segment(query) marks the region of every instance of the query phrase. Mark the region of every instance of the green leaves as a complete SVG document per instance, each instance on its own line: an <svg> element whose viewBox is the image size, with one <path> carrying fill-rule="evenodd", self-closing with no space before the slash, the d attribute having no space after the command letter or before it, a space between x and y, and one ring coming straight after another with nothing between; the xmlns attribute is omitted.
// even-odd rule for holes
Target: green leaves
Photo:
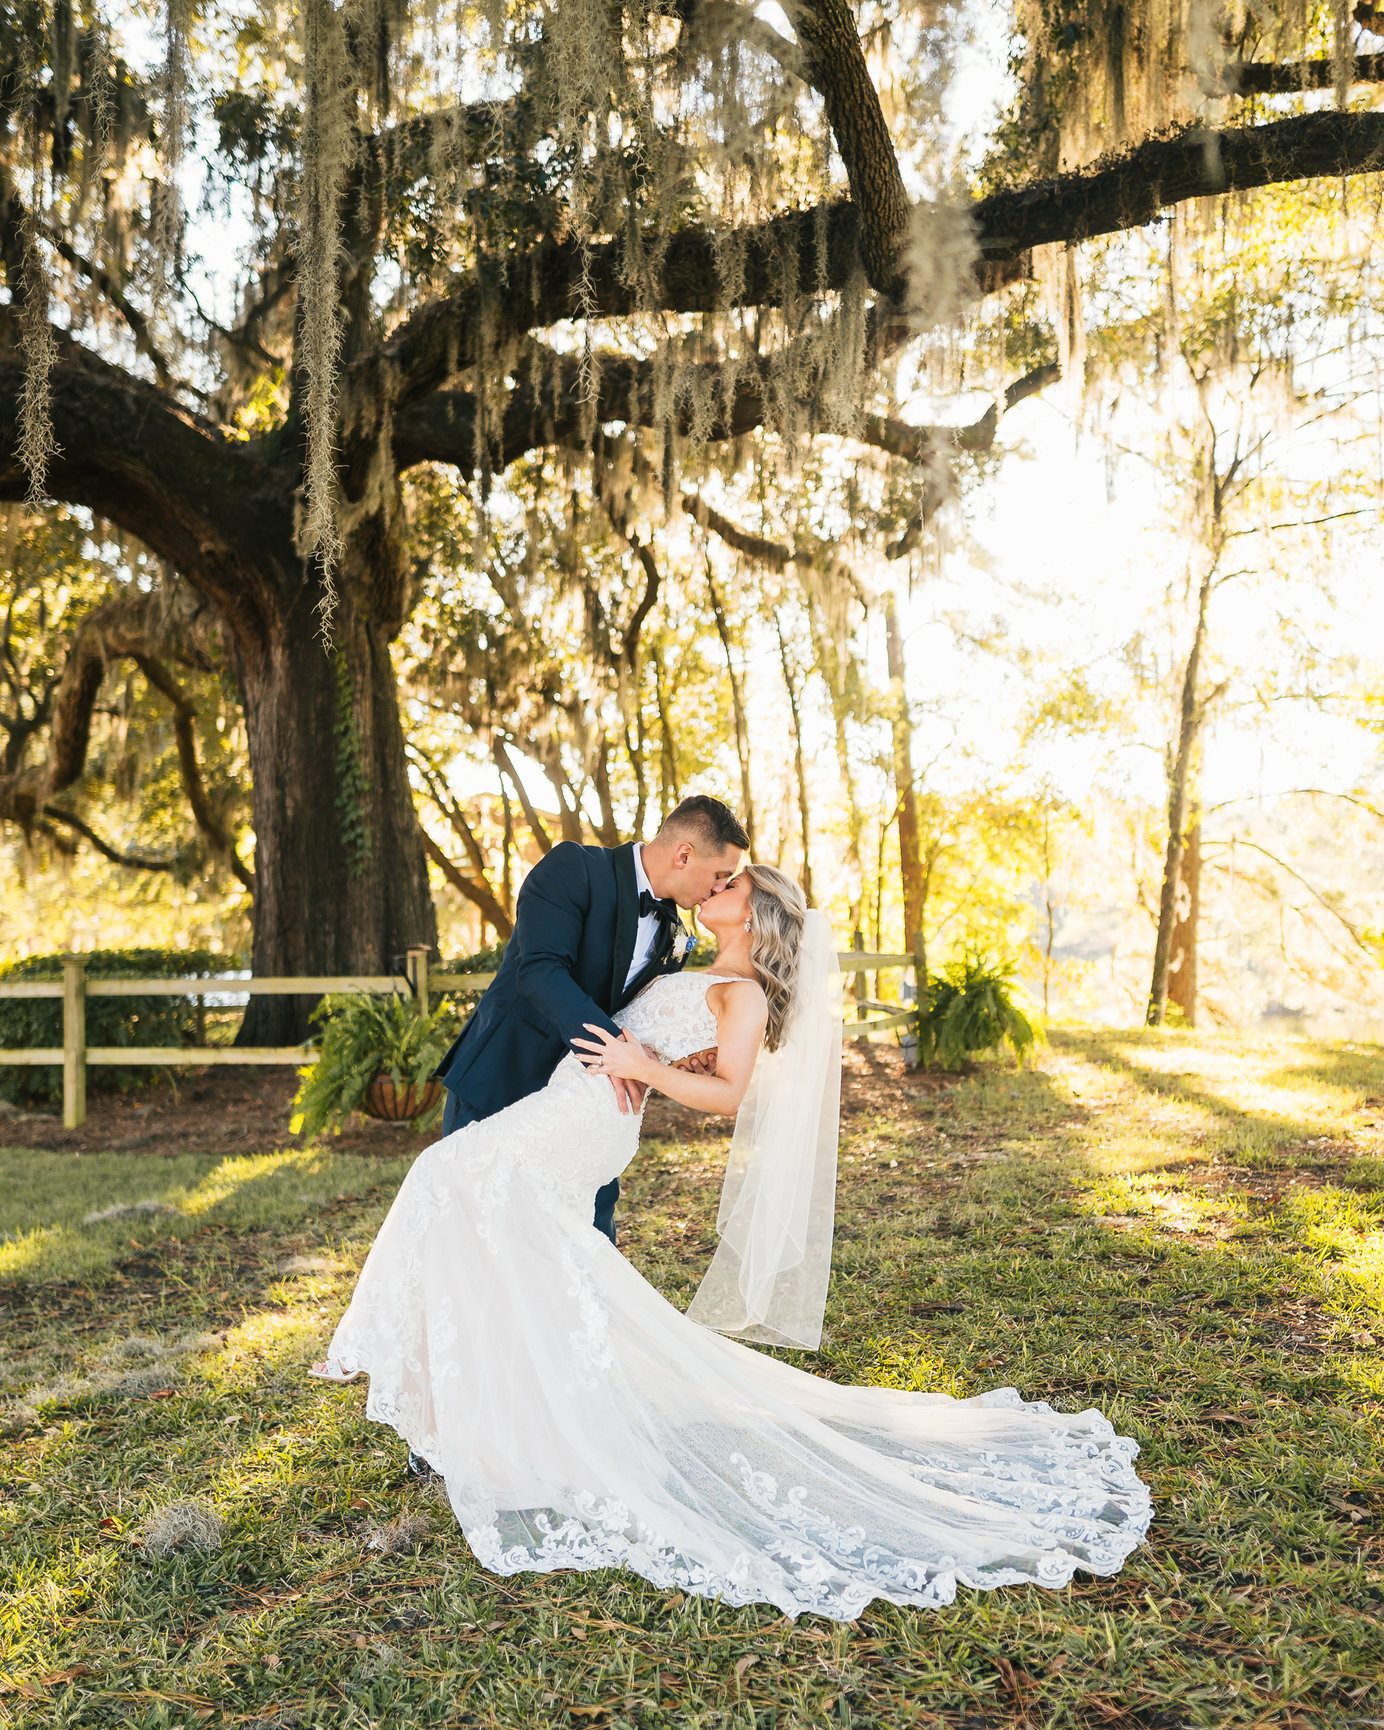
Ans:
<svg viewBox="0 0 1384 1730"><path fill-rule="evenodd" d="M326 996L311 1017L324 1025L318 1064L300 1072L303 1079L294 1103L293 1131L310 1138L338 1125L361 1105L375 1076L387 1073L397 1087L412 1087L421 1093L465 1021L451 1001L444 1000L428 1015L421 1014L412 999L398 995L346 994ZM416 1120L417 1128L429 1128L441 1111L440 1099Z"/></svg>
<svg viewBox="0 0 1384 1730"><path fill-rule="evenodd" d="M972 950L928 981L926 1001L919 1014L919 1056L924 1065L958 1070L970 1056L1009 1044L1021 1064L1038 1038L1038 1031L1018 1004L1010 982L1014 966L1007 960L989 960L981 950Z"/></svg>

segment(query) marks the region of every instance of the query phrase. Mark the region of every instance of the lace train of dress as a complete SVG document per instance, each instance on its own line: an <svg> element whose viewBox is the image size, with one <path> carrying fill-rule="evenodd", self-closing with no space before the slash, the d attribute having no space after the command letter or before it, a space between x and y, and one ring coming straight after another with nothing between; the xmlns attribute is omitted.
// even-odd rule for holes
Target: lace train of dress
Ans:
<svg viewBox="0 0 1384 1730"><path fill-rule="evenodd" d="M1149 1528L1151 1501L1132 1464L1138 1448L1095 1410L1065 1416L1005 1388L970 1399L832 1384L693 1323L660 1296L590 1223L593 1191L626 1167L638 1146L638 1119L618 1113L610 1085L567 1057L544 1089L426 1149L404 1180L333 1340L324 1374L331 1380L369 1373L368 1415L389 1425L442 1475L454 1512L479 1562L498 1573L626 1566L655 1583L737 1604L766 1600L785 1613L852 1619L874 1598L923 1607L950 1602L958 1586L1064 1585L1077 1569L1113 1574ZM704 1003L708 974L660 978L617 1018L670 1061L715 1042L715 1023Z"/></svg>

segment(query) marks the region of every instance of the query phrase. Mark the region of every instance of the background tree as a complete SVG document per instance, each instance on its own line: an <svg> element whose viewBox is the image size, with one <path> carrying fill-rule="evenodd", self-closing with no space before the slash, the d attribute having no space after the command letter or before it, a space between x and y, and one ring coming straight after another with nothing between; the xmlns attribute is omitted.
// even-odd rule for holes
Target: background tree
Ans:
<svg viewBox="0 0 1384 1730"><path fill-rule="evenodd" d="M138 871L175 874L184 880L223 873L248 892L254 880L241 855L248 818L249 791L239 704L227 678L216 618L193 591L167 576L144 550L118 534L94 534L82 516L65 511L37 514L21 506L4 506L3 619L0 629L0 816L18 825L33 844L69 858L83 840L110 862Z"/></svg>
<svg viewBox="0 0 1384 1730"><path fill-rule="evenodd" d="M1142 280L1122 261L1094 258L1087 289L1103 312L1089 332L1085 384L1091 399L1113 407L1134 386L1158 406L1138 457L1152 459L1173 527L1188 551L1180 609L1187 614L1175 672L1174 724L1166 755L1167 829L1146 1020L1161 1025L1170 993L1188 1022L1196 1021L1196 938L1200 899L1199 774L1208 715L1233 682L1237 662L1252 645L1244 626L1257 611L1290 649L1304 590L1329 571L1331 526L1354 513L1374 508L1381 476L1359 453L1379 432L1372 362L1358 346L1379 330L1381 299L1371 260L1372 211L1361 218L1310 190L1292 188L1244 196L1213 213L1177 212L1164 249ZM1212 671L1211 612L1230 583L1250 590ZM1104 417L1101 431L1113 450L1130 455L1131 427L1118 413Z"/></svg>

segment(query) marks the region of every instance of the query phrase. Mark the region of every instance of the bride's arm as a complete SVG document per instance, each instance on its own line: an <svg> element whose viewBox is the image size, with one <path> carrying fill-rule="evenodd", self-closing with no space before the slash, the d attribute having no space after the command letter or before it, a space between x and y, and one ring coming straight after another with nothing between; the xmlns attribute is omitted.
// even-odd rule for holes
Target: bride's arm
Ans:
<svg viewBox="0 0 1384 1730"><path fill-rule="evenodd" d="M762 991L752 986L720 987L723 1001L717 1016L718 1034L716 1074L697 1074L664 1065L628 1034L612 1040L602 1027L590 1026L591 1039L572 1041L583 1063L603 1074L623 1076L657 1089L677 1102L711 1114L732 1114L737 1110L749 1084L760 1049L767 1020L767 1004Z"/></svg>

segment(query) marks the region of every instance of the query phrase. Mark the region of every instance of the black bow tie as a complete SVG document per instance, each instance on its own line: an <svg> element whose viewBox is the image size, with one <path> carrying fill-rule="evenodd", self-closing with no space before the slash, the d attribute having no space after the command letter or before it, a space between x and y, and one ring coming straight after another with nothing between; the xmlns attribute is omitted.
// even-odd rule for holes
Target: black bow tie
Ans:
<svg viewBox="0 0 1384 1730"><path fill-rule="evenodd" d="M675 903L671 900L656 898L648 888L640 891L638 906L639 917L653 916L670 925L677 926L680 922Z"/></svg>

